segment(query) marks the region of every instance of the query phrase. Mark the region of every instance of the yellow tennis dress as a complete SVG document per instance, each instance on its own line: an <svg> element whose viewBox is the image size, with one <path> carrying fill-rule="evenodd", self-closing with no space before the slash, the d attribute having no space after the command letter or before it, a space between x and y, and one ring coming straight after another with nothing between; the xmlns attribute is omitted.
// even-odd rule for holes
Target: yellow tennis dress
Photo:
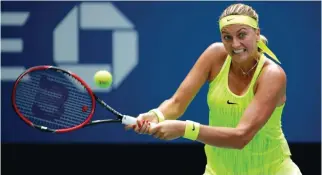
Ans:
<svg viewBox="0 0 322 175"><path fill-rule="evenodd" d="M204 175L275 175L279 174L284 175L296 175L301 174L299 169L290 158L291 154L288 144L281 128L281 117L285 103L275 109L267 123L242 150L217 147L208 145L205 145L205 152L207 159L206 169ZM231 57L227 56L223 66L216 78L210 83L207 98L209 109L209 126L232 127L236 127L244 112L254 96L254 86L264 64L266 58L264 54L262 54L254 74L247 91L242 95L237 95L230 91L228 84L228 75L231 63Z"/></svg>

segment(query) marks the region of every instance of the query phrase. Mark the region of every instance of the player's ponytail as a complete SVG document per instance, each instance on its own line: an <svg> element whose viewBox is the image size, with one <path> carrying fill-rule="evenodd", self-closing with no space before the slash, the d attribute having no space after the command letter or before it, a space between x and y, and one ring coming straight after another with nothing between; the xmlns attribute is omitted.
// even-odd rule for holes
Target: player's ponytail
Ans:
<svg viewBox="0 0 322 175"><path fill-rule="evenodd" d="M264 35L260 35L260 40L264 43L265 43L266 46L268 44L268 40L267 39ZM262 51L259 47L258 50L259 52L263 52Z"/></svg>

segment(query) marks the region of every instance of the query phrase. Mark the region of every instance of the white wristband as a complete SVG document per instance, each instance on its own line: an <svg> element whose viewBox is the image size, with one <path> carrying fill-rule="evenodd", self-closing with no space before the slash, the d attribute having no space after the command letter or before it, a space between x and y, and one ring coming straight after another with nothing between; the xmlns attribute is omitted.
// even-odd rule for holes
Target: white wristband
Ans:
<svg viewBox="0 0 322 175"><path fill-rule="evenodd" d="M163 114L160 110L156 109L153 109L149 111L152 112L156 115L158 119L158 123L159 123L165 120L165 118Z"/></svg>

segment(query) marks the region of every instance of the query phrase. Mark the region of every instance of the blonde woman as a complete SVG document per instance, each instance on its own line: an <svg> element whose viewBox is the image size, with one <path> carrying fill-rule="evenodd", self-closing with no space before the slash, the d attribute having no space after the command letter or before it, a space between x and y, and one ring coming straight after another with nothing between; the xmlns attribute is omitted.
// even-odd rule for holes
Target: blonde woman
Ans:
<svg viewBox="0 0 322 175"><path fill-rule="evenodd" d="M166 100L157 108L139 115L137 125L127 127L133 127L135 131L141 134L149 134L160 139L170 140L182 137L204 143L207 161L204 175L301 175L300 170L290 157L291 153L286 139L281 128L281 119L284 106L286 102L286 75L278 60L266 45L267 40L260 33L260 29L258 25L259 19L258 15L254 9L247 5L238 3L227 7L220 17L219 23L222 42L210 45L202 54L172 97ZM205 82L209 82L209 89L207 99L209 110L209 126L201 124L195 121L181 121L177 119L183 115L188 106ZM150 122L158 123L151 128ZM270 55L270 59L263 54Z"/></svg>

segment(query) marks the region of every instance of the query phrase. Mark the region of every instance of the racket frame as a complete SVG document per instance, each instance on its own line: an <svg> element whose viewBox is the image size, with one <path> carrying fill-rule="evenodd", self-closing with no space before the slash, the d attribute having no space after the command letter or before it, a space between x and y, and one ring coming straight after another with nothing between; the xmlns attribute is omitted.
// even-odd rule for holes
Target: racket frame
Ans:
<svg viewBox="0 0 322 175"><path fill-rule="evenodd" d="M41 130L42 131L58 133L63 133L73 131L81 128L88 124L96 124L100 121L99 120L94 122L94 121L90 122L92 118L95 111L96 105L96 103L97 99L101 104L106 104L103 106L107 105L107 104L98 98L92 91L85 81L82 80L79 76L74 73L54 66L48 65L42 65L38 66L32 67L23 72L16 80L13 87L11 99L12 101L12 105L15 111L18 115L20 119L21 119L30 126ZM16 98L15 100L16 93L16 89L22 78L27 74L34 71L43 70L48 70L46 69L51 69L60 72L68 74L80 82L85 88L89 94L91 98L92 102L92 105L90 113L86 119L80 124L76 126L68 128L62 129L51 129L44 126L34 124L31 121L21 114L16 104ZM121 122L122 116L122 114L120 114L114 110L114 112L112 113L118 114L117 116L119 120L115 120L112 122ZM112 108L108 106L109 107L105 107L111 111ZM103 121L102 119L101 122L107 122L107 120ZM108 121L111 122L113 121Z"/></svg>

